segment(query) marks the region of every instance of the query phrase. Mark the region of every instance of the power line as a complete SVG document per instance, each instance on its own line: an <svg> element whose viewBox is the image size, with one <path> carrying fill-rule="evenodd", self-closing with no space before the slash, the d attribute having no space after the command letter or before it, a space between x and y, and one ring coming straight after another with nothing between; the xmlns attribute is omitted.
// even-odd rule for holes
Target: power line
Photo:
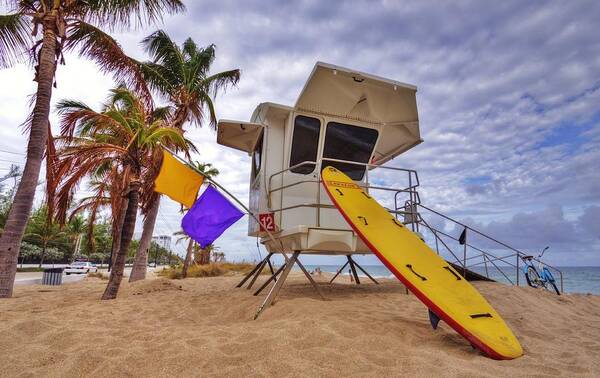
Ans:
<svg viewBox="0 0 600 378"><path fill-rule="evenodd" d="M25 162L23 161L16 161L12 160L0 159L0 162L5 162L17 164L22 164Z"/></svg>
<svg viewBox="0 0 600 378"><path fill-rule="evenodd" d="M12 154L25 156L26 154L21 152L17 152L1 149L0 148L0 152L2 152Z"/></svg>

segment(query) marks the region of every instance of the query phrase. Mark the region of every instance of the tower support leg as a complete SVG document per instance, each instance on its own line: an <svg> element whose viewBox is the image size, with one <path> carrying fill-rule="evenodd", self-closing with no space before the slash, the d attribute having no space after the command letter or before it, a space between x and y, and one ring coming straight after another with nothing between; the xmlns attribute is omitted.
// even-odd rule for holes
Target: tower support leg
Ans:
<svg viewBox="0 0 600 378"><path fill-rule="evenodd" d="M256 296L273 281L277 282L277 277L285 267L286 266L285 262L279 269L272 274L270 278L265 281L254 293L253 295Z"/></svg>
<svg viewBox="0 0 600 378"><path fill-rule="evenodd" d="M344 265L339 269L330 281L329 284L332 284L333 282L343 270L349 263L349 261L346 261Z"/></svg>
<svg viewBox="0 0 600 378"><path fill-rule="evenodd" d="M351 256L350 259L351 259L353 264L361 271L371 280L376 284L378 284L380 283L376 280L364 269L355 261L354 261Z"/></svg>
<svg viewBox="0 0 600 378"><path fill-rule="evenodd" d="M286 263L284 268L278 281L273 286L269 292L267 296L255 314L254 319L258 318L262 312L272 304L279 292L291 270L298 258L300 251L295 251Z"/></svg>
<svg viewBox="0 0 600 378"><path fill-rule="evenodd" d="M356 271L355 264L353 260L350 255L347 255L347 257L351 270L352 274L357 285L360 285L360 281L358 275Z"/></svg>
<svg viewBox="0 0 600 378"><path fill-rule="evenodd" d="M254 275L264 262L266 260L270 261L269 260L273 253L269 253L267 257L259 262L236 286L236 288L242 287L248 279L249 279Z"/></svg>

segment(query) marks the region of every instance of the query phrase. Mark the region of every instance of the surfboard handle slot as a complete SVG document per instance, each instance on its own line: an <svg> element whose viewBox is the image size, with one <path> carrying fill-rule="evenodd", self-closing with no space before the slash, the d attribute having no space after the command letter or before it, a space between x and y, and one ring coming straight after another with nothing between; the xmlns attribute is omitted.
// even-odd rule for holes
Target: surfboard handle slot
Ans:
<svg viewBox="0 0 600 378"><path fill-rule="evenodd" d="M339 193L340 196L343 196L344 195L342 191L340 189L336 188L335 190Z"/></svg>
<svg viewBox="0 0 600 378"><path fill-rule="evenodd" d="M474 319L478 318L482 318L484 317L488 318L492 318L492 315L488 313L482 313L478 314L473 314L469 316Z"/></svg>
<svg viewBox="0 0 600 378"><path fill-rule="evenodd" d="M403 223L402 225L401 223L396 220L398 219L392 218L391 218L394 223L398 226L402 228L403 227Z"/></svg>
<svg viewBox="0 0 600 378"><path fill-rule="evenodd" d="M361 219L364 223L364 225L368 225L367 219L366 218L362 216L358 216L358 219Z"/></svg>
<svg viewBox="0 0 600 378"><path fill-rule="evenodd" d="M427 278L421 275L414 270L411 264L406 264L406 266L409 270L423 281L426 281L427 279Z"/></svg>
<svg viewBox="0 0 600 378"><path fill-rule="evenodd" d="M461 277L448 266L445 266L444 269L445 269L455 276L455 277L457 280L461 280Z"/></svg>

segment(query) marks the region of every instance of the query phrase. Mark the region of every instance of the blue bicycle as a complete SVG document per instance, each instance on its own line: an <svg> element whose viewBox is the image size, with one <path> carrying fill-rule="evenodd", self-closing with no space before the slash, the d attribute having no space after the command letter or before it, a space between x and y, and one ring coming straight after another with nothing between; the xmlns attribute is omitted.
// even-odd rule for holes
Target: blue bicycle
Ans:
<svg viewBox="0 0 600 378"><path fill-rule="evenodd" d="M543 288L550 291L554 290L558 296L560 292L557 287L554 277L548 268L540 260L544 253L549 248L547 245L537 257L538 264L538 268L537 270L533 263L533 256L521 256L521 258L525 264L523 271L528 285L534 288Z"/></svg>

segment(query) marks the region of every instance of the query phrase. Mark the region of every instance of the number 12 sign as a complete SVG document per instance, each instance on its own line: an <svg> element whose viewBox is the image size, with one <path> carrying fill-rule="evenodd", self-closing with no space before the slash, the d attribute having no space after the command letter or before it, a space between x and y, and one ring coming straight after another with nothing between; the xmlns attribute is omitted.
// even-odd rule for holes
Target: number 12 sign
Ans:
<svg viewBox="0 0 600 378"><path fill-rule="evenodd" d="M260 231L275 231L275 224L274 213L270 212L272 213L260 213L259 216L260 227Z"/></svg>

